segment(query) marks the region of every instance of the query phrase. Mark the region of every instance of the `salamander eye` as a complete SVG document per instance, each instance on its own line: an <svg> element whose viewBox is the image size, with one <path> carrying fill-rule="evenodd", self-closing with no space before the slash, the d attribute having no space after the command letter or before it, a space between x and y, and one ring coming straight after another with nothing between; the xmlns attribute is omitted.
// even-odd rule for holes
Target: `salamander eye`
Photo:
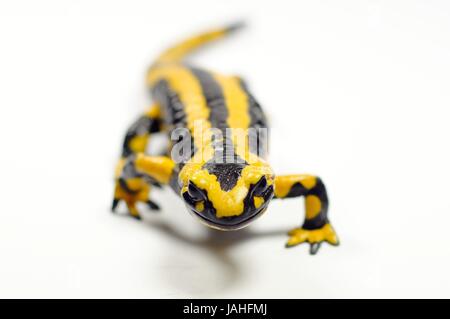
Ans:
<svg viewBox="0 0 450 319"><path fill-rule="evenodd" d="M263 176L255 185L253 191L253 195L256 196L262 196L267 189L268 185L267 180L265 176Z"/></svg>
<svg viewBox="0 0 450 319"><path fill-rule="evenodd" d="M203 191L199 189L196 185L191 182L189 182L188 189L188 193L191 198L194 202L203 201L201 200L206 200L206 197Z"/></svg>

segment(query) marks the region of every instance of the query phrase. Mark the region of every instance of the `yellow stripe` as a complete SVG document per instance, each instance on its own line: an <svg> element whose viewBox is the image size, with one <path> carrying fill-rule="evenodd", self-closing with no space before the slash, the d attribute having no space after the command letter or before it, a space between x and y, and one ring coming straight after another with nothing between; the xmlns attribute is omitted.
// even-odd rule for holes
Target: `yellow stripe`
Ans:
<svg viewBox="0 0 450 319"><path fill-rule="evenodd" d="M210 131L211 125L209 118L210 111L208 107L199 82L189 69L177 64L166 64L154 68L149 71L147 82L152 87L157 84L160 80L166 80L169 84L170 88L179 96L180 100L184 107L184 110L187 116L187 127L190 131L193 137L196 148L203 152L198 152L193 160L204 162L213 156L213 149L210 150L211 133Z"/></svg>
<svg viewBox="0 0 450 319"><path fill-rule="evenodd" d="M248 113L248 108L247 97L246 93L242 89L239 80L234 77L225 76L217 74L213 74L214 79L218 82L222 89L228 111L228 116L227 123L229 127L234 129L237 128L248 129L250 122L250 117Z"/></svg>
<svg viewBox="0 0 450 319"><path fill-rule="evenodd" d="M250 119L248 107L248 99L247 95L242 88L239 79L236 77L225 76L217 74L213 74L213 76L222 89L228 113L227 123L230 128L233 135L233 143L235 147L235 151L239 156L247 161L249 160L248 145L248 134L247 130L249 127L251 119Z"/></svg>

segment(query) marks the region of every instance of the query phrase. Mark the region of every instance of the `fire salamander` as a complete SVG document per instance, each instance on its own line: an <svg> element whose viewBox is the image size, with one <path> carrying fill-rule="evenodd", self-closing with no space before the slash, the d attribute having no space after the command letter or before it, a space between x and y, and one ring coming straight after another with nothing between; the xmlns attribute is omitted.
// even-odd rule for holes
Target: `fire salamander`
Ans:
<svg viewBox="0 0 450 319"><path fill-rule="evenodd" d="M266 118L259 104L250 93L246 84L240 77L224 75L198 68L184 62L184 57L205 44L222 38L240 28L240 24L206 32L186 40L162 53L148 71L147 82L153 97L154 104L131 125L125 136L121 158L116 168L114 197L112 207L113 212L121 200L125 203L131 216L140 219L136 204L140 202L146 203L151 210L158 210L159 206L148 197L153 186L168 185L183 199L189 212L206 225L219 230L237 230L247 225L265 212L271 200L305 196L305 219L303 225L290 231L286 247L290 247L306 242L310 244L310 253L315 255L323 241L338 246L338 238L327 217L328 201L325 185L319 177L305 174L276 176L266 160L267 134L263 134L268 127ZM172 139L166 156L153 156L145 152L150 138L160 132L165 132ZM173 154L178 141L185 139L188 134L191 142L187 151L182 152L183 160L175 160ZM256 143L250 143L251 136Z"/></svg>

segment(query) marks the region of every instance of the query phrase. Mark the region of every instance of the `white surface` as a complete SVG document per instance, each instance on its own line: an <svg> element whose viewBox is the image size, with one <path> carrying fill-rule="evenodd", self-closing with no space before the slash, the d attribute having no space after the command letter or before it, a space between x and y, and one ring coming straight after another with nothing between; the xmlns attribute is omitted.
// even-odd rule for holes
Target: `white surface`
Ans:
<svg viewBox="0 0 450 319"><path fill-rule="evenodd" d="M1 1L0 6L0 128L2 150L0 160L1 217L0 222L0 297L430 297L450 297L449 201L450 71L450 3L446 1L176 1L54 1ZM245 77L272 120L272 165L278 173L314 173L322 176L328 187L331 201L330 216L343 244L337 249L324 244L316 257L308 255L306 246L285 250L286 231L298 225L303 217L302 200L273 202L268 212L245 232L211 234L185 211L183 204L169 190L151 195L164 208L160 215L145 211L143 223L109 214L112 191L112 173L125 129L150 101L144 83L145 69L161 50L187 34L242 18L248 19L249 27L242 33L207 49L191 59L199 65Z"/></svg>

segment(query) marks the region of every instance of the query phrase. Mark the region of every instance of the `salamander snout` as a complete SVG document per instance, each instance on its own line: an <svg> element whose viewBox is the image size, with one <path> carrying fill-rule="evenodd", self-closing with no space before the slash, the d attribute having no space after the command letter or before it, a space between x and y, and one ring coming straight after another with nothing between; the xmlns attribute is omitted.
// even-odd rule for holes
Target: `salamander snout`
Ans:
<svg viewBox="0 0 450 319"><path fill-rule="evenodd" d="M260 180L255 184L241 187L229 192L224 192L219 190L213 189L206 190L199 187L193 182L189 181L188 185L182 190L182 196L185 201L190 212L208 226L221 230L234 230L242 228L246 226L257 217L261 215L267 208L270 201L274 194L273 185L269 185L267 178L263 175Z"/></svg>

